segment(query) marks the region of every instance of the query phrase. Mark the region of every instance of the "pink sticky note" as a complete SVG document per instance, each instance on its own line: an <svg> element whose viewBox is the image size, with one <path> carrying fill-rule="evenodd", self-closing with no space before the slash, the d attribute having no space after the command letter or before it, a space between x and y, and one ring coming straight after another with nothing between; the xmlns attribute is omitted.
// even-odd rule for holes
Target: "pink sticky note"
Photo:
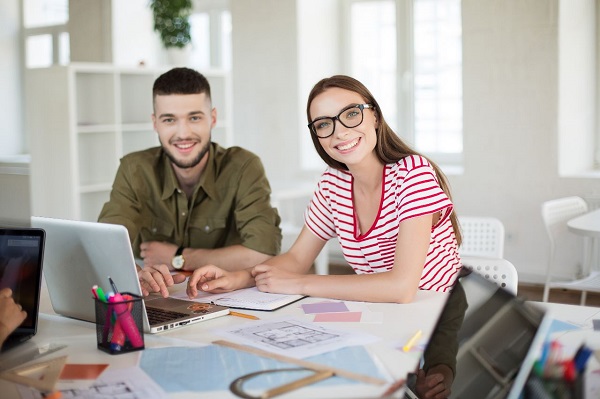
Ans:
<svg viewBox="0 0 600 399"><path fill-rule="evenodd" d="M341 312L339 313L320 313L315 315L314 322L360 322L362 314L362 312Z"/></svg>
<svg viewBox="0 0 600 399"><path fill-rule="evenodd" d="M304 304L301 306L306 314L320 313L335 312L347 312L349 310L344 302L318 302L320 303Z"/></svg>

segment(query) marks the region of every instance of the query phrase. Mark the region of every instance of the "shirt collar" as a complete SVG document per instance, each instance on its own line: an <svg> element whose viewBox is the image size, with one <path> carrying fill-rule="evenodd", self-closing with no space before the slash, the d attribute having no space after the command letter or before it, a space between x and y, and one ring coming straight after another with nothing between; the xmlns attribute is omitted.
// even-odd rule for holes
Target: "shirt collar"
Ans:
<svg viewBox="0 0 600 399"><path fill-rule="evenodd" d="M215 154L220 148L217 143L210 143L209 150L209 156L207 164L200 178L198 185L195 190L194 196L196 196L200 186L211 199L217 199L216 176L216 159ZM166 200L180 190L178 182L170 160L164 151L162 149L159 154L160 159L157 161L161 166L159 167L163 172L164 177L163 182L163 187L161 199Z"/></svg>

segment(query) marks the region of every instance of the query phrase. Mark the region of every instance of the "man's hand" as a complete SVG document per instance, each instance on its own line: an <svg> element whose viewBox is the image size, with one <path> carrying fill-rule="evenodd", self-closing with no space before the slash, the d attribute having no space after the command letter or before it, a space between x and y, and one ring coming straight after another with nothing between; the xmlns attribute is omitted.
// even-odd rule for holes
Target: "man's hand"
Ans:
<svg viewBox="0 0 600 399"><path fill-rule="evenodd" d="M168 287L181 283L186 280L186 275L179 273L172 275L167 265L161 264L160 265L150 266L146 266L138 271L138 275L143 295L146 296L153 292L159 292L165 298L169 296Z"/></svg>
<svg viewBox="0 0 600 399"><path fill-rule="evenodd" d="M151 266L152 267L160 265L167 265L170 267L172 260L179 246L171 243L155 241L148 241L140 244L140 255L144 262L145 267Z"/></svg>
<svg viewBox="0 0 600 399"><path fill-rule="evenodd" d="M422 399L444 399L449 397L454 377L451 368L443 364L438 364L438 365L431 367L427 373L422 369L418 370L415 388L417 396Z"/></svg>
<svg viewBox="0 0 600 399"><path fill-rule="evenodd" d="M0 289L0 346L10 334L13 331L24 321L28 314L23 310L21 305L16 303L12 297L12 290L9 288Z"/></svg>

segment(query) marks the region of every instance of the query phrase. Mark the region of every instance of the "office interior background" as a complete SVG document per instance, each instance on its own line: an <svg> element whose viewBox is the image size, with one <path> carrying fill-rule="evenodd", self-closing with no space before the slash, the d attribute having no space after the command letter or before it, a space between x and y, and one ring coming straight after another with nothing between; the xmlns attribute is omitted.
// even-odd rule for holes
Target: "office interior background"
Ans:
<svg viewBox="0 0 600 399"><path fill-rule="evenodd" d="M367 84L382 106L384 115L401 137L438 162L449 178L457 214L468 216L494 216L502 221L506 230L504 257L517 266L520 282L543 282L547 265L549 244L540 213L542 201L572 195L584 197L591 208L600 207L600 87L598 55L600 51L600 0L193 0L192 43L186 65L225 78L225 84L215 100L227 132L218 139L224 145L240 145L261 156L274 191L311 186L325 168L312 147L306 124L305 110L307 94L318 79L340 73L352 75ZM163 71L178 63L162 46L154 29L148 0L3 0L0 4L0 108L5 113L0 131L0 221L5 225L24 225L39 208L51 190L40 190L32 176L33 165L40 171L72 155L64 132L39 140L32 128L34 119L36 99L68 88L52 80L32 82L30 72L62 64L101 63L118 69ZM571 277L580 272L582 260L581 237L559 243L560 275ZM135 87L132 99L150 103L152 78L146 87ZM66 113L53 118L68 118L69 95L54 99ZM60 183L61 176L48 176L49 180ZM59 198L64 188L56 183ZM35 158L42 151L49 156ZM296 211L301 216L304 203ZM66 202L71 193L63 192Z"/></svg>

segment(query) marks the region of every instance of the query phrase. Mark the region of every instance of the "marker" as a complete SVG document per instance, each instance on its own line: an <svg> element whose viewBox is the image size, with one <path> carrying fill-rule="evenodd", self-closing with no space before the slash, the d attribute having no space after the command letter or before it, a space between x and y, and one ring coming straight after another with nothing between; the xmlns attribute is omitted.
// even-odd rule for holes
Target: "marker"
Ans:
<svg viewBox="0 0 600 399"><path fill-rule="evenodd" d="M108 279L111 286L113 290L113 291L115 294L119 293L119 292L114 282L110 276L109 275Z"/></svg>
<svg viewBox="0 0 600 399"><path fill-rule="evenodd" d="M248 314L232 311L230 311L229 315L246 318L249 319L258 320L260 319L256 316Z"/></svg>
<svg viewBox="0 0 600 399"><path fill-rule="evenodd" d="M104 302L108 302L104 292L100 286L97 286L96 294L97 294L99 300L103 301Z"/></svg>
<svg viewBox="0 0 600 399"><path fill-rule="evenodd" d="M94 298L97 299L99 299L97 294L97 290L98 286L96 285L94 285L91 290Z"/></svg>
<svg viewBox="0 0 600 399"><path fill-rule="evenodd" d="M113 351L121 351L121 350L125 344L125 337L126 339L125 333L122 328L117 318L117 320L114 321L113 334L111 339L110 348ZM128 309L131 313L133 302L131 302L134 298L130 295L126 294L122 297L127 301L129 301L128 305Z"/></svg>
<svg viewBox="0 0 600 399"><path fill-rule="evenodd" d="M403 347L403 351L406 352L410 351L415 344L421 336L422 332L421 330L418 330L408 341Z"/></svg>
<svg viewBox="0 0 600 399"><path fill-rule="evenodd" d="M134 348L142 347L144 344L143 340L135 322L129 310L124 298L122 297L120 293L116 293L109 302L112 304L112 307L117 316L118 321L127 338Z"/></svg>

